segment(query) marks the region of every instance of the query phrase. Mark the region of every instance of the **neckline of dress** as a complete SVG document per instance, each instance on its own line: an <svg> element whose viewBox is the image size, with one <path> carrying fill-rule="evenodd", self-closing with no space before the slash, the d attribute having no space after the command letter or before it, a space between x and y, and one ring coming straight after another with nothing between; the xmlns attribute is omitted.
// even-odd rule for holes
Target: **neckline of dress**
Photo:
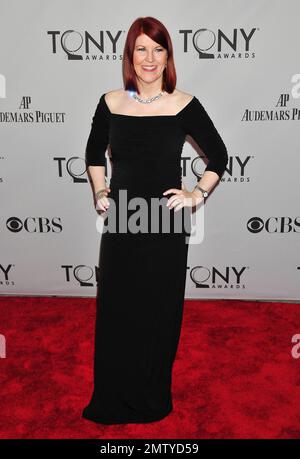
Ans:
<svg viewBox="0 0 300 459"><path fill-rule="evenodd" d="M176 117L180 115L192 102L195 98L195 96L192 97L192 98L180 111L173 115L129 115L125 114L113 113L111 112L105 100L105 98L106 92L102 97L105 105L109 113L113 116L117 116L133 118L161 118L166 117L164 118Z"/></svg>

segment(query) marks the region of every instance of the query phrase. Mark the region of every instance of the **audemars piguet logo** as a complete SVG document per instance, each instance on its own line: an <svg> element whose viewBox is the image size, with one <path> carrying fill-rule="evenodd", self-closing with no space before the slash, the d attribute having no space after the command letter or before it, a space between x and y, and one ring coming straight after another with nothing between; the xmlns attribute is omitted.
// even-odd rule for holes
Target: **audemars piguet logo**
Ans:
<svg viewBox="0 0 300 459"><path fill-rule="evenodd" d="M262 108L258 107L246 108L242 116L242 121L250 122L254 122L291 121L300 121L300 112L299 107L295 106L295 102L289 93L284 93L279 95L273 107L269 108L267 107Z"/></svg>
<svg viewBox="0 0 300 459"><path fill-rule="evenodd" d="M46 111L36 109L32 109L32 101L31 96L23 96L20 101L18 108L14 111L8 111L0 112L0 123L26 123L47 124L64 123L66 112Z"/></svg>
<svg viewBox="0 0 300 459"><path fill-rule="evenodd" d="M281 93L277 97L274 103L273 107L247 107L242 115L242 121L299 121L300 119L299 101L300 97L300 74L297 73L291 76L291 83L295 83L291 87L290 92Z"/></svg>

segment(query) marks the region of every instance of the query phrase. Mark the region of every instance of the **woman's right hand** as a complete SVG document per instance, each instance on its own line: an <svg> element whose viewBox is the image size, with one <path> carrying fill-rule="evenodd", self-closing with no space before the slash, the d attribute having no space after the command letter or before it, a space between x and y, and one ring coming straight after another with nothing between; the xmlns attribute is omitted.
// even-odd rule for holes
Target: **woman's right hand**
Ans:
<svg viewBox="0 0 300 459"><path fill-rule="evenodd" d="M99 199L96 195L95 197L97 206L100 210L106 211L110 204L108 199L107 197L108 193L112 190L108 187L107 186L101 194Z"/></svg>

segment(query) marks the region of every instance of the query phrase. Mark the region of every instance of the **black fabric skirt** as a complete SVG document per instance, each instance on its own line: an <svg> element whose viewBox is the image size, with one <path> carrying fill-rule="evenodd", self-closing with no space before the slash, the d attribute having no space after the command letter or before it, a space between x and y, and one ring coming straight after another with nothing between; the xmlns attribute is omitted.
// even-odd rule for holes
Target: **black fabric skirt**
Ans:
<svg viewBox="0 0 300 459"><path fill-rule="evenodd" d="M107 424L128 423L145 423L160 420L173 410L171 386L172 380L172 368L178 346L182 322L188 249L189 245L186 232L174 234L125 234L104 232L101 237L98 279L99 287L96 303L96 316L94 362L94 388L89 404L84 408L82 416L95 422ZM186 207L177 213L187 212Z"/></svg>

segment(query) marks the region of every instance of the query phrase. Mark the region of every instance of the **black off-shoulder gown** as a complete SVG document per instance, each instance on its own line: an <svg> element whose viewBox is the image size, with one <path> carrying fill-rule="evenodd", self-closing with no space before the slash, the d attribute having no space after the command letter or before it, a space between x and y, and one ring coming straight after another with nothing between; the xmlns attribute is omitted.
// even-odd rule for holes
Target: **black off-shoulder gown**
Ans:
<svg viewBox="0 0 300 459"><path fill-rule="evenodd" d="M122 233L119 226L121 217L117 217L117 231L105 231L101 236L99 272L99 292L97 300L94 359L94 387L90 401L81 414L86 419L103 424L144 423L161 420L173 410L171 387L173 364L178 346L182 321L189 237L190 208L185 207L178 212L168 208L170 219L170 230L167 234L160 223L158 232ZM209 160L205 170L211 170L222 176L228 160L226 148L211 119L195 95L177 115L158 115L136 116L111 113L103 93L96 108L86 149L86 166L106 166L105 152L109 143L111 148L112 170L109 199L114 200L117 211L121 205L119 191L127 193L127 202L134 197L144 198L150 207L152 198L158 198L164 207L172 194L163 197L163 192L172 188L181 189L182 181L181 155L186 135L190 135L199 145ZM182 231L175 230L175 216L182 219ZM138 207L134 210L128 210L126 220L137 211ZM151 215L149 214L147 230L151 230Z"/></svg>

